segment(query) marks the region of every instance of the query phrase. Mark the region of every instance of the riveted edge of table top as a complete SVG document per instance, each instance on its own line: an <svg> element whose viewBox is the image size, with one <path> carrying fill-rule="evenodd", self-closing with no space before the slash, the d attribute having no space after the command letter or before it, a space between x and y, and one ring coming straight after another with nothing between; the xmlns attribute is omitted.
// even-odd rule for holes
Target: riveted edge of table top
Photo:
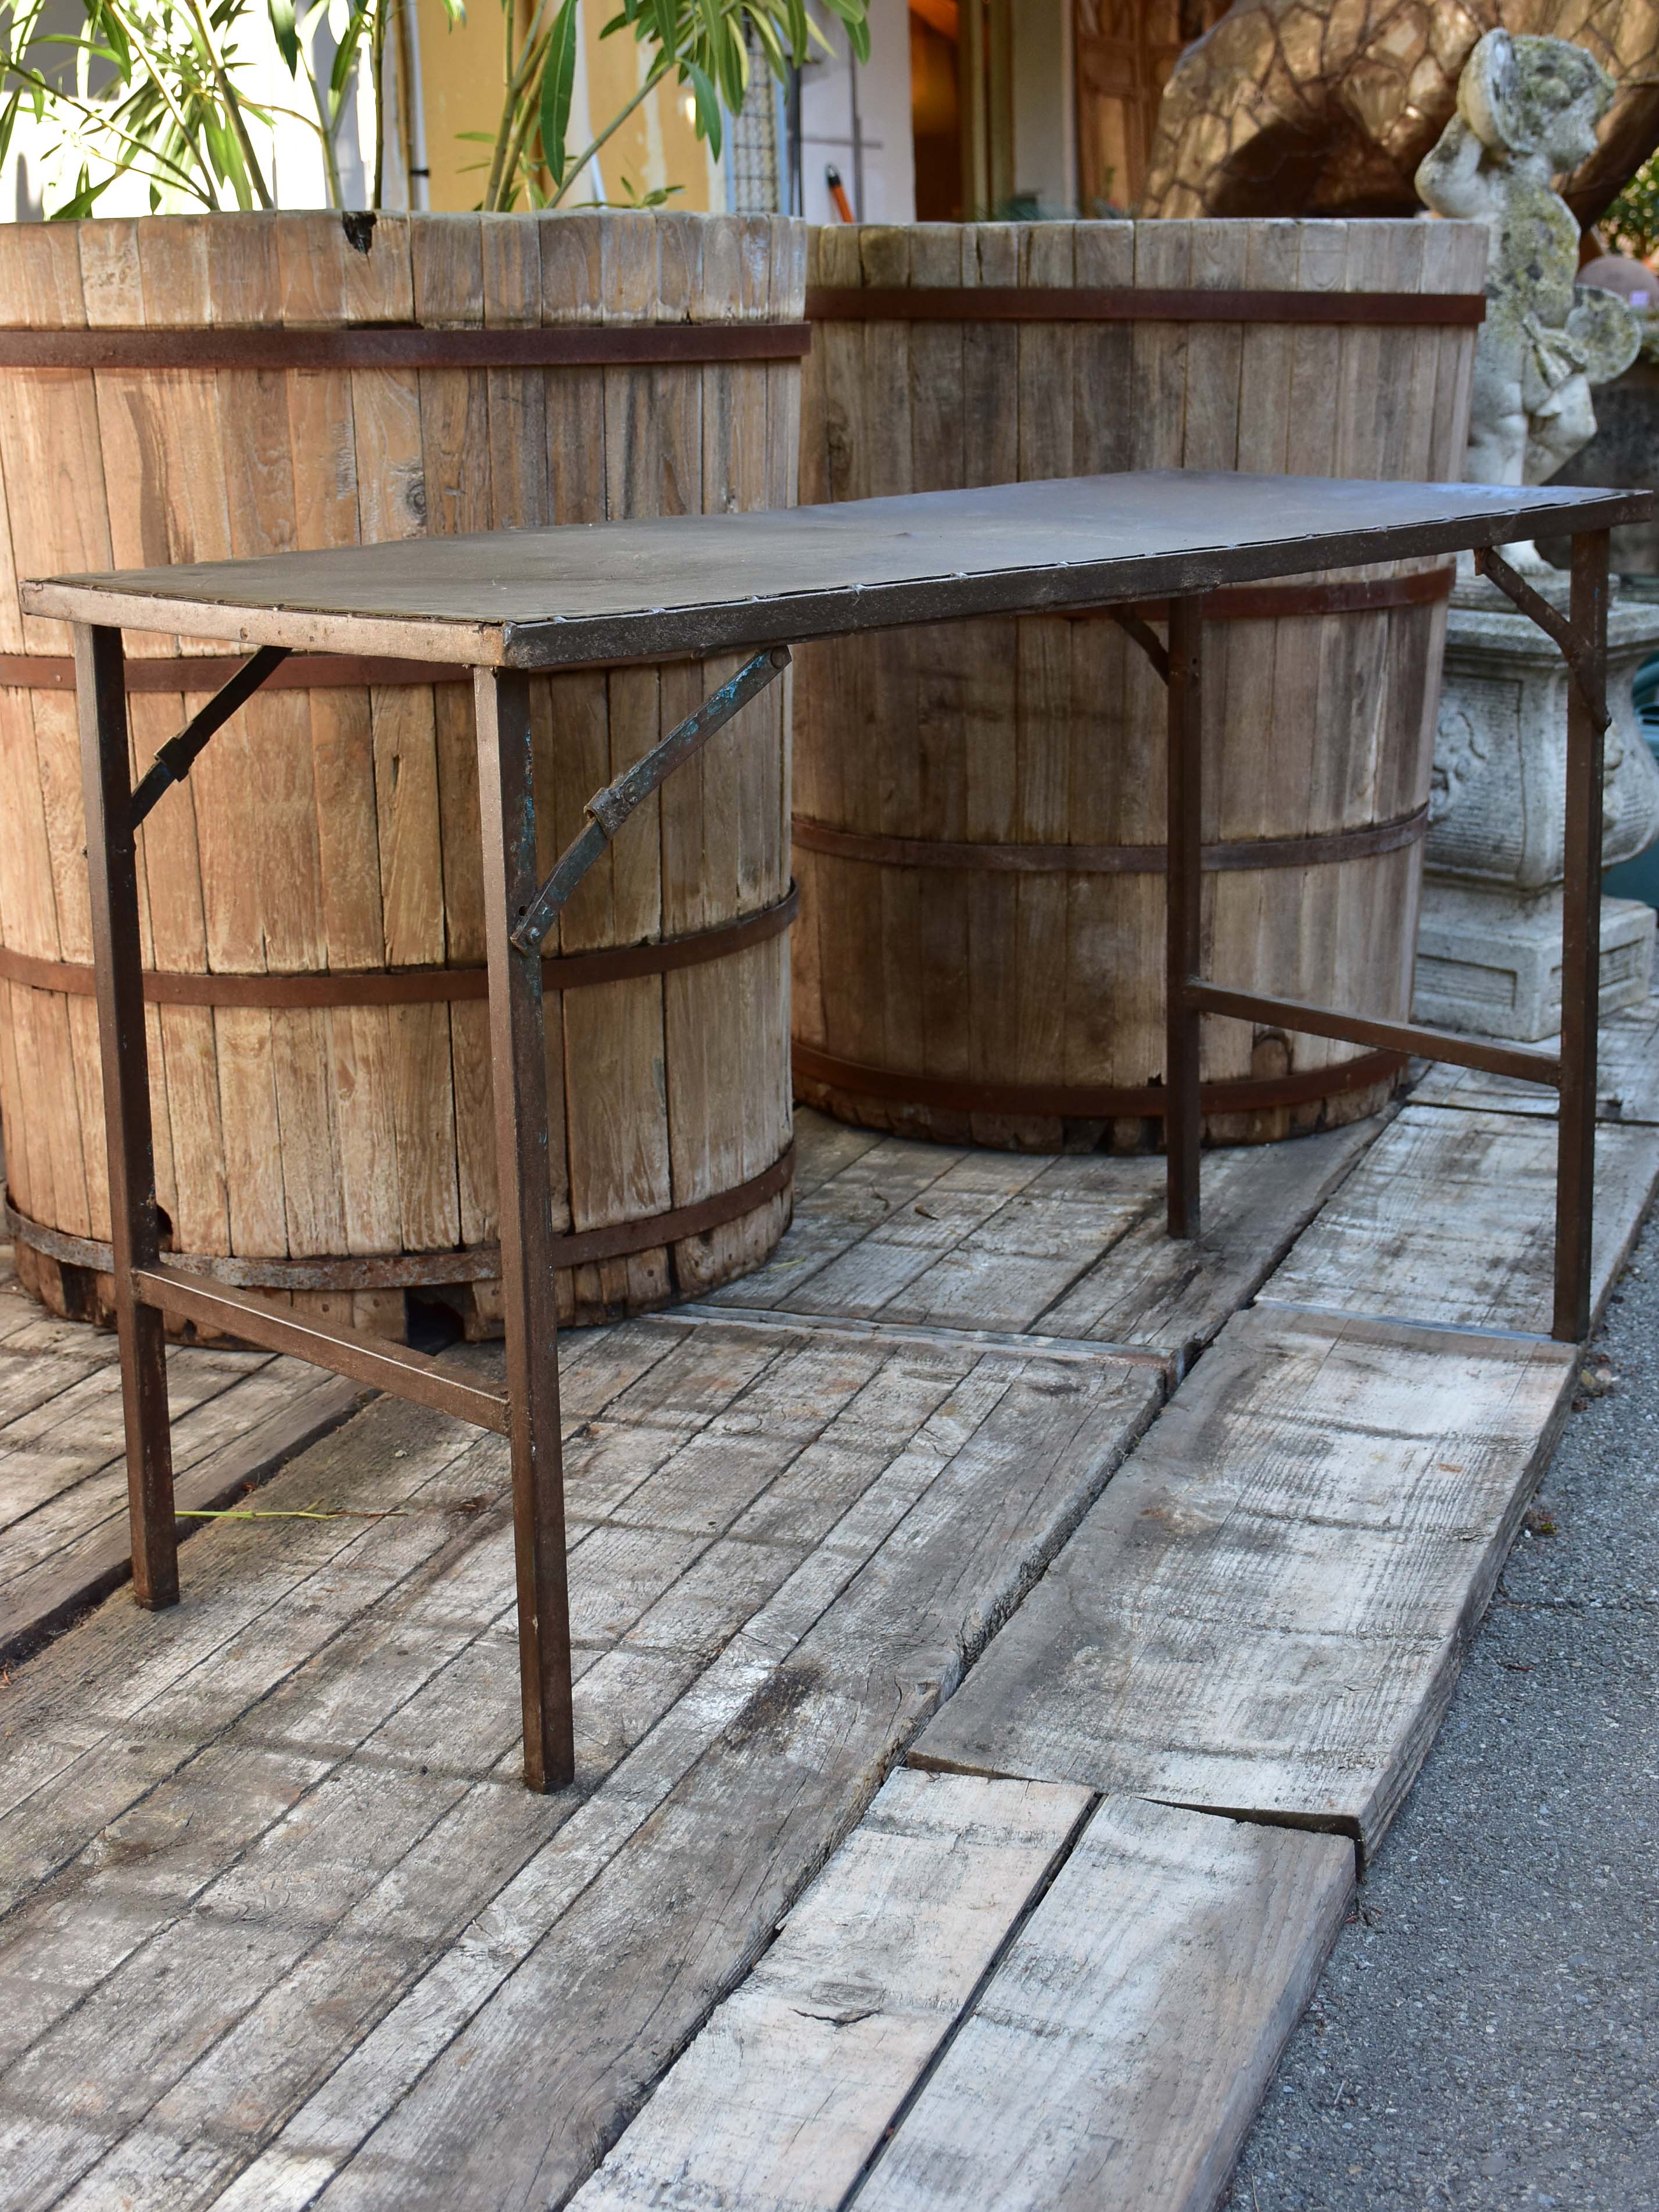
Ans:
<svg viewBox="0 0 1659 2212"><path fill-rule="evenodd" d="M1653 490L1565 487L1552 500L1548 486L1526 488L1524 505L1492 507L1451 519L1367 526L1267 543L951 574L528 622L355 612L331 614L302 605L258 608L123 588L120 574L24 580L19 593L27 613L141 631L164 631L243 644L428 660L526 672L679 659L866 631L998 615L1054 613L1401 559L1507 544L1520 526L1534 538L1648 520L1656 500Z"/></svg>

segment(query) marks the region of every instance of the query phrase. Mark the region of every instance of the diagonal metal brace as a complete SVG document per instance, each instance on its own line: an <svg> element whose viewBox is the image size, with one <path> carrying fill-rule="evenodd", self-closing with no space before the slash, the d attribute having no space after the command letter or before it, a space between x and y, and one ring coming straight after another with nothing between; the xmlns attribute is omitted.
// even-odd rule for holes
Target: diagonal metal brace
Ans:
<svg viewBox="0 0 1659 2212"><path fill-rule="evenodd" d="M131 824L136 830L168 788L183 781L213 735L253 695L289 654L290 648L264 646L254 653L179 733L160 748L151 766L132 792Z"/></svg>
<svg viewBox="0 0 1659 2212"><path fill-rule="evenodd" d="M1170 680L1170 665L1168 653L1154 630L1128 606L1109 606L1103 611L1141 650L1160 679L1167 685Z"/></svg>
<svg viewBox="0 0 1659 2212"><path fill-rule="evenodd" d="M511 942L521 953L535 954L586 874L632 813L678 768L700 750L713 735L791 664L791 653L786 646L759 653L652 750L586 804L587 825L562 853L555 868L510 933Z"/></svg>
<svg viewBox="0 0 1659 2212"><path fill-rule="evenodd" d="M1532 586L1492 547L1476 549L1474 558L1476 571L1487 576L1520 611L1553 639L1567 661L1571 678L1584 701L1598 732L1605 732L1612 720L1607 704L1604 678L1596 656L1570 620Z"/></svg>

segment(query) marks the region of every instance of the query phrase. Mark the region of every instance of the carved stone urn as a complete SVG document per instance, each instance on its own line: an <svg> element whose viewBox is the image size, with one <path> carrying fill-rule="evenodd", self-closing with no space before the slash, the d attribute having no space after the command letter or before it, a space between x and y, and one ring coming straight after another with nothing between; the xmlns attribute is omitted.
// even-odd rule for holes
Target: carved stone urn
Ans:
<svg viewBox="0 0 1659 2212"><path fill-rule="evenodd" d="M1416 971L1415 1014L1428 1023L1525 1042L1550 1037L1559 1030L1567 671L1556 646L1486 582L1460 580L1449 615ZM1631 691L1638 666L1659 648L1659 605L1613 599L1608 619L1608 700L1613 719L1606 738L1604 864L1633 857L1659 839L1659 771L1636 718ZM1643 902L1608 898L1602 900L1601 1007L1603 1013L1645 1000L1650 987L1656 915ZM1549 596L1564 603L1565 579L1558 579Z"/></svg>

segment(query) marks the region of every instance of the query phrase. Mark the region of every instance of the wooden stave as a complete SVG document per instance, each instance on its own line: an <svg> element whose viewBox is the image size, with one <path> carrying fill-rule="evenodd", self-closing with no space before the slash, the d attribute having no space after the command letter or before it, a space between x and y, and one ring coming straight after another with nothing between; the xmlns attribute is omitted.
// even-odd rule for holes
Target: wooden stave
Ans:
<svg viewBox="0 0 1659 2212"><path fill-rule="evenodd" d="M981 327L922 319L823 322L806 368L804 500L1133 466L1257 467L1357 476L1455 477L1466 414L1473 331L1466 325L1169 325L1139 319L1043 325L1004 317L1009 288L1060 285L1279 290L1292 277L1374 295L1421 283L1455 295L1479 289L1480 240L1465 226L1232 222L816 232L809 289L997 287L1000 319ZM798 849L804 911L795 945L795 1038L819 1055L941 1078L1009 1073L1015 1058L1039 1085L1135 1087L1156 1078L1161 1056L1161 915L1126 880L1051 882L999 931L992 921L1007 885L927 868L926 886ZM1162 689L1107 623L1083 624L1066 645L1056 619L1042 618L803 650L797 688L796 811L858 837L1124 847L1161 837L1161 798L1133 822L1022 817L1010 797L1000 822L966 820L950 756L952 711L976 687L1006 718L1055 714L1043 679L1100 690L1105 672L1143 724L1137 770L1161 785ZM1318 631L1315 676L1374 689L1380 647L1405 648L1419 676L1437 661L1444 608L1425 607L1314 625L1249 620L1206 627L1209 842L1342 831L1427 801L1433 701L1407 709L1411 668L1398 672L1392 794L1373 787L1368 806L1270 821L1229 813L1217 775L1216 696L1231 687L1248 700L1272 684L1281 638ZM1156 1124L941 1111L802 1078L797 1096L857 1123L941 1140L1085 1149L1155 1144ZM1406 1013L1419 865L1407 854L1378 892L1389 945L1370 943L1352 902L1310 871L1311 927L1344 933L1355 1001ZM1062 1024L1042 968L1132 927L1157 985L1135 1008L1138 1065L1074 1018ZM1386 1087L1258 1115L1209 1116L1212 1141L1263 1141L1375 1110ZM1283 885L1233 881L1223 942L1240 926L1273 952L1299 924ZM1224 1083L1249 1075L1251 1038L1243 1024L1207 1024L1205 1077ZM977 1030L939 1018L952 973L971 964L988 1007ZM1329 976L1256 963L1257 981L1303 997L1330 996ZM993 394L1039 377L1051 404L975 411L975 392ZM1351 1059L1350 1049L1302 1037L1285 1041L1291 1070ZM888 735L882 782L860 771L855 732L875 726ZM1027 930L1024 970L969 951ZM1292 419L1291 391L1323 381L1325 420ZM1019 763L1042 799L1056 770L1039 750ZM1407 570L1331 571L1321 584L1339 588ZM1048 945L1030 944L1044 896L1051 901ZM860 416L860 391L902 396ZM948 425L958 410L969 426L949 451ZM1212 403L1231 376L1232 412ZM1399 390L1410 410L1389 421ZM1248 376L1254 412L1237 400Z"/></svg>
<svg viewBox="0 0 1659 2212"><path fill-rule="evenodd" d="M280 523L284 486L301 544L409 532L417 492L439 527L489 526L688 504L782 504L793 500L799 355L774 349L708 366L723 329L798 320L803 276L800 228L775 219L622 216L386 218L369 260L343 249L333 217L191 217L61 227L46 244L9 233L0 272L0 322L185 329L213 312L252 328L418 319L439 331L532 320L617 329L709 330L693 362L552 370L167 371L148 380L100 371L7 371L13 416L0 441L5 483L22 483L29 428L65 477L94 487L64 532L27 486L0 537L12 565L0 579L0 653L57 659L68 642L61 626L18 618L15 574L260 549ZM487 1076L479 1083L482 1004L391 1010L151 1009L162 1204L216 1180L223 1233L180 1235L191 1249L392 1252L487 1243L494 1185ZM346 683L327 670L330 689L263 696L248 713L285 778L302 768L312 799L308 915L277 917L271 947L230 930L180 944L179 878L193 876L199 814L222 814L240 748L228 730L149 823L145 964L190 969L475 966L483 959L466 687ZM610 1073L655 1117L649 1163L624 1159L610 1188L556 1109L556 1147L576 1153L576 1228L667 1212L769 1168L788 1144L785 947L775 941L701 969L581 993L588 1001L631 996L633 1060ZM787 892L783 700L754 708L684 794L672 787L631 855L632 910L573 912L565 948L586 954L615 939L683 935L773 907ZM20 1210L76 1234L106 1229L92 1007L69 996L21 1009L10 983L0 987L0 1083ZM0 860L0 939L29 953L86 961L72 702L46 670L40 687L0 687L0 745L42 798L33 843L15 830ZM562 1318L590 1321L707 1288L764 1257L787 1220L787 1192L711 1234L562 1275ZM590 791L653 739L667 701L719 682L726 662L651 676L622 731L607 696L537 683L545 785L580 776L597 743L598 775L543 809L550 848ZM222 454L240 437L275 481L228 490L218 526L185 505L200 490L184 434L206 420ZM410 835L381 787L392 754L422 782L421 839L447 903L436 945L408 898ZM298 1168L303 1204L247 1205L262 1152L279 1152L308 1103L319 1107L331 1156ZM330 1188L386 1174L376 1145L416 1202L379 1205L379 1236L338 1199L346 1231L316 1233ZM687 929L684 880L642 898L665 837L696 840L712 884ZM185 693L134 688L135 754L145 756L185 717ZM402 1292L323 1298L318 1311L401 1334ZM107 417L118 406L125 446L151 464L146 495L107 516L122 456ZM385 866L365 895L355 861L329 813L368 827ZM264 1077L265 1115L226 1158L233 1108ZM46 1128L29 1100L72 1098L75 1124ZM550 1001L553 1074L579 1058ZM130 650L152 664L179 652L179 640L139 637ZM220 836L210 869L239 921ZM282 790L275 837L294 845L292 792ZM404 910L394 919L389 876L402 867ZM736 1067L757 1061L770 1075L741 1084ZM416 1155L434 1125L435 1172ZM481 1297L468 1322L493 1326ZM741 809L771 817L738 829Z"/></svg>

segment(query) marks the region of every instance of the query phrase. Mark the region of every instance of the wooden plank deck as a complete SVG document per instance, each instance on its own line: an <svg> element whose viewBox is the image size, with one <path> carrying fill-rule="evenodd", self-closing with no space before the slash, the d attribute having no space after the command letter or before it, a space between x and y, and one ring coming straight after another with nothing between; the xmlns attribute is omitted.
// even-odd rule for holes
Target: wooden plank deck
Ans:
<svg viewBox="0 0 1659 2212"><path fill-rule="evenodd" d="M1310 1991L1353 1886L1352 1852L1334 1838L1224 1821L1129 1798L1097 1802L1082 1789L910 1772L892 1777L859 1827L781 1928L777 1942L668 2075L634 2124L573 2202L577 2212L835 2212L860 2182L858 2203L896 2212L994 2206L1046 2212L1197 2212L1214 2203L1284 2043Z"/></svg>
<svg viewBox="0 0 1659 2212"><path fill-rule="evenodd" d="M1261 1301L1399 1318L1448 1328L1547 1334L1551 1322L1556 1125L1553 1119L1502 1112L1439 1109L1413 1102L1391 1123L1262 1288ZM1642 1222L1659 1173L1659 1127L1601 1125L1597 1128L1592 1310L1597 1319Z"/></svg>
<svg viewBox="0 0 1659 2212"><path fill-rule="evenodd" d="M291 1464L259 1494L264 1511L328 1503L389 1518L219 1522L190 1547L183 1605L160 1616L109 1603L14 1676L0 1723L0 1854L10 1911L0 1989L0 2160L12 2207L206 2201L259 2154L227 2202L305 2202L338 2168L330 2202L457 2204L562 2198L860 1814L912 1735L1075 1525L1164 1397L1158 1363L838 1341L814 1334L650 1319L571 1339L565 1357L578 1680L579 1784L550 1800L521 1790L507 1464L501 1440L386 1401Z"/></svg>
<svg viewBox="0 0 1659 2212"><path fill-rule="evenodd" d="M799 1114L797 1218L767 1267L713 1295L710 1305L945 1328L1035 1333L1155 1349L1181 1370L1255 1291L1378 1136L1382 1116L1289 1144L1213 1152L1204 1158L1204 1233L1195 1244L1171 1243L1164 1232L1164 1172L1161 1157L1090 1154L1062 1157L961 1150L851 1130L805 1109Z"/></svg>
<svg viewBox="0 0 1659 2212"><path fill-rule="evenodd" d="M122 1423L114 1336L46 1316L10 1279L0 1280L0 1666L11 1664L91 1604L130 1578ZM178 1503L182 1510L224 1507L358 1408L368 1394L300 1362L258 1352L180 1348L168 1360ZM185 1518L179 1534L193 1534L200 1522Z"/></svg>
<svg viewBox="0 0 1659 2212"><path fill-rule="evenodd" d="M1206 1238L1196 1252L1161 1237L1158 1162L964 1153L875 1137L802 1115L798 1220L769 1268L693 1309L569 1336L562 1346L578 1658L579 1782L550 1800L520 1790L509 1512L501 1440L382 1400L281 1468L253 1504L337 1516L214 1522L189 1547L181 1607L156 1617L106 1602L0 1686L0 2169L18 2212L561 2205L616 2151L586 2202L703 2204L716 2177L738 2207L822 2203L852 2153L860 2204L1209 2203L1320 1960L1352 1869L1353 1845L1302 1823L1374 1840L1409 1781L1560 1407L1571 1354L1524 1336L1539 1274L1538 1176L1521 1153L1462 1316L1425 1330L1306 1306L1418 1297L1452 1261L1474 1152L1549 1131L1415 1103L1397 1116L1290 1146L1206 1157ZM763 2122L788 2130L802 2053L848 2114L842 2165L811 2180L795 2148L766 2168ZM24 1423L94 1376L86 1336L47 1340L0 1372L0 1408ZM732 2032L763 2018L795 2041L781 2073L758 2046L722 2134L700 2119ZM1626 1239L1655 1173L1645 1131L1604 1130L1613 1172L1603 1273ZM806 2019L777 2003L807 1968L854 1992ZM680 2195L629 2196L681 2143ZM186 1424L271 1371L256 1354Z"/></svg>
<svg viewBox="0 0 1659 2212"><path fill-rule="evenodd" d="M911 1758L929 1767L1054 1781L1345 1833L1373 1850L1410 1785L1452 1691L1467 1638L1481 1613L1565 1411L1577 1364L1572 1347L1512 1338L1446 1334L1261 1306L1236 1316L969 1682L921 1736Z"/></svg>
<svg viewBox="0 0 1659 2212"><path fill-rule="evenodd" d="M1062 1159L962 1152L879 1138L803 1110L797 1118L797 1218L770 1266L692 1310L834 1329L867 1320L870 1341L920 1342L1040 1334L1060 1358L1067 1342L1121 1341L1127 1352L1152 1355L1176 1372L1271 1270L1376 1134L1377 1121L1256 1156L1254 1173L1227 1154L1206 1165L1211 1216L1200 1249L1170 1245L1160 1231L1161 1164L1149 1158ZM0 1665L9 1662L129 1577L114 1337L45 1316L16 1287L0 1288ZM169 1357L180 1508L227 1506L364 1402L362 1389L298 1362L250 1352L182 1349ZM823 1282L827 1270L844 1293L838 1306Z"/></svg>
<svg viewBox="0 0 1659 2212"><path fill-rule="evenodd" d="M1600 1029L1597 1086L1598 1116L1606 1121L1659 1126L1659 994L1642 1006L1626 1009L1606 1018ZM1553 1117L1555 1094L1540 1086L1447 1066L1428 1068L1413 1095L1414 1104ZM1540 1050L1559 1051L1559 1038L1541 1042Z"/></svg>

